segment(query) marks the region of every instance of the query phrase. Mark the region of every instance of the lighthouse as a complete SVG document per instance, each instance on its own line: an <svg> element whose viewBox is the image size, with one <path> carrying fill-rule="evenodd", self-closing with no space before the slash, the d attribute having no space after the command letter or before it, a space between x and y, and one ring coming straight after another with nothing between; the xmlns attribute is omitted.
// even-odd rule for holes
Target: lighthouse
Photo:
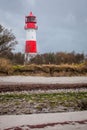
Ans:
<svg viewBox="0 0 87 130"><path fill-rule="evenodd" d="M31 11L29 15L25 17L25 26L26 34L25 49L25 62L28 62L32 56L33 58L37 53L37 47L36 36L36 32L37 28L38 28L36 24L37 24L36 17L36 15L35 17Z"/></svg>

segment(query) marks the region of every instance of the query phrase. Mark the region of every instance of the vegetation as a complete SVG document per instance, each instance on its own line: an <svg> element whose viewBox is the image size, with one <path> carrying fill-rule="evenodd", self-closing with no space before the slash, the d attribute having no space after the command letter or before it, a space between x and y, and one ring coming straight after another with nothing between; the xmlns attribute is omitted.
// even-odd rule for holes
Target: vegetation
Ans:
<svg viewBox="0 0 87 130"><path fill-rule="evenodd" d="M4 57L3 56L7 58L9 54L13 49L14 47L17 43L16 39L12 32L7 29L5 29L1 24L0 26L0 57Z"/></svg>
<svg viewBox="0 0 87 130"><path fill-rule="evenodd" d="M72 63L76 64L79 64L85 61L86 59L85 55L82 53L81 54L79 53L76 54L75 52L68 53L64 52L59 52L55 53L50 53L40 54L42 55L39 54L35 57L30 60L30 63L41 64L54 64L58 65L63 64L74 64Z"/></svg>
<svg viewBox="0 0 87 130"><path fill-rule="evenodd" d="M17 65L13 66L13 71L14 69L13 73L15 74L26 75L38 75L42 76L40 75L45 76L73 76L78 75L76 76L81 75L87 75L87 67L86 63L82 63L80 64L74 64L70 65L66 64L56 65L50 65L52 64L48 65L38 65L34 64L26 65Z"/></svg>
<svg viewBox="0 0 87 130"><path fill-rule="evenodd" d="M11 61L13 65L19 65L17 64L23 65L24 63L24 54L20 53L21 52L16 53L12 53L12 51L8 57L10 61Z"/></svg>
<svg viewBox="0 0 87 130"><path fill-rule="evenodd" d="M14 64L23 64L24 62L24 54L20 53L21 52L17 53L15 53L12 51L16 48L14 48L18 43L16 40L15 36L14 35L11 30L9 30L5 28L1 25L0 26L0 59L3 58L11 60L11 63Z"/></svg>
<svg viewBox="0 0 87 130"><path fill-rule="evenodd" d="M8 93L0 94L0 107L1 105L3 109L0 109L0 114L18 114L17 112L21 113L21 114L25 113L23 114L28 114L42 112L59 112L70 111L87 110L87 92L69 92L53 93L45 93L31 94L27 92L28 93L22 93L24 92L19 93L15 92L17 93Z"/></svg>
<svg viewBox="0 0 87 130"><path fill-rule="evenodd" d="M74 76L83 75L87 75L87 64L86 62L79 64L70 64L72 65L68 64L54 65L49 64L47 65L38 65L34 64L26 65L13 65L10 60L2 58L0 58L0 74L7 75L7 74L10 75L37 75L42 76L40 75L45 76Z"/></svg>
<svg viewBox="0 0 87 130"><path fill-rule="evenodd" d="M6 75L11 74L13 73L13 68L11 63L10 60L4 58L0 58L0 73L2 74L6 74L4 75L8 74Z"/></svg>

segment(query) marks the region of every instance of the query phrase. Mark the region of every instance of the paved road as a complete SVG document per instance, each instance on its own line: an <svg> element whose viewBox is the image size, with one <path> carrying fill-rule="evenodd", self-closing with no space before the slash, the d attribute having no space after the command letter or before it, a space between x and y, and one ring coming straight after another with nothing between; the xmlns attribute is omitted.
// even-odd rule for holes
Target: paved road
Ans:
<svg viewBox="0 0 87 130"><path fill-rule="evenodd" d="M0 79L0 84L3 83L1 84L14 83L21 83L32 84L30 83L37 84L68 84L83 83L87 83L87 75L86 77L80 76L82 77L46 77L32 76L1 76Z"/></svg>
<svg viewBox="0 0 87 130"><path fill-rule="evenodd" d="M9 128L16 127L20 127L24 129L31 130L87 130L87 111L84 111L80 112L76 112L60 113L55 113L51 114L53 113L47 114L39 114L25 115L5 116L0 116L0 130L3 130Z"/></svg>

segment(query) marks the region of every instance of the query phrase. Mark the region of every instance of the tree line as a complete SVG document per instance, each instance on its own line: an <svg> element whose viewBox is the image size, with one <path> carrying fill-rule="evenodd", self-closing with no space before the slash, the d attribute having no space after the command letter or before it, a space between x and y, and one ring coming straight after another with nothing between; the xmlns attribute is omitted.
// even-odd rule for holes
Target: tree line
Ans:
<svg viewBox="0 0 87 130"><path fill-rule="evenodd" d="M72 63L78 64L83 62L86 61L86 58L84 54L82 53L75 53L74 51L70 53L64 52L51 53L39 54L30 60L30 63L43 64L58 64L56 65L65 64L67 63L68 64L74 64Z"/></svg>

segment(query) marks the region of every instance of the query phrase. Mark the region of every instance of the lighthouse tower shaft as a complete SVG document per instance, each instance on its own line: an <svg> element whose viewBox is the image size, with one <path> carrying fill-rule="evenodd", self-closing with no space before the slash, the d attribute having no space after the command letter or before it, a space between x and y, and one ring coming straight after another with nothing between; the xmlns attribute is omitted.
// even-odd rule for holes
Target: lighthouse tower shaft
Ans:
<svg viewBox="0 0 87 130"><path fill-rule="evenodd" d="M30 59L30 58L35 56L37 54L37 50L36 35L37 26L36 23L36 16L33 15L31 11L28 17L27 15L25 18L25 25L26 35L25 50L25 62L27 63Z"/></svg>

